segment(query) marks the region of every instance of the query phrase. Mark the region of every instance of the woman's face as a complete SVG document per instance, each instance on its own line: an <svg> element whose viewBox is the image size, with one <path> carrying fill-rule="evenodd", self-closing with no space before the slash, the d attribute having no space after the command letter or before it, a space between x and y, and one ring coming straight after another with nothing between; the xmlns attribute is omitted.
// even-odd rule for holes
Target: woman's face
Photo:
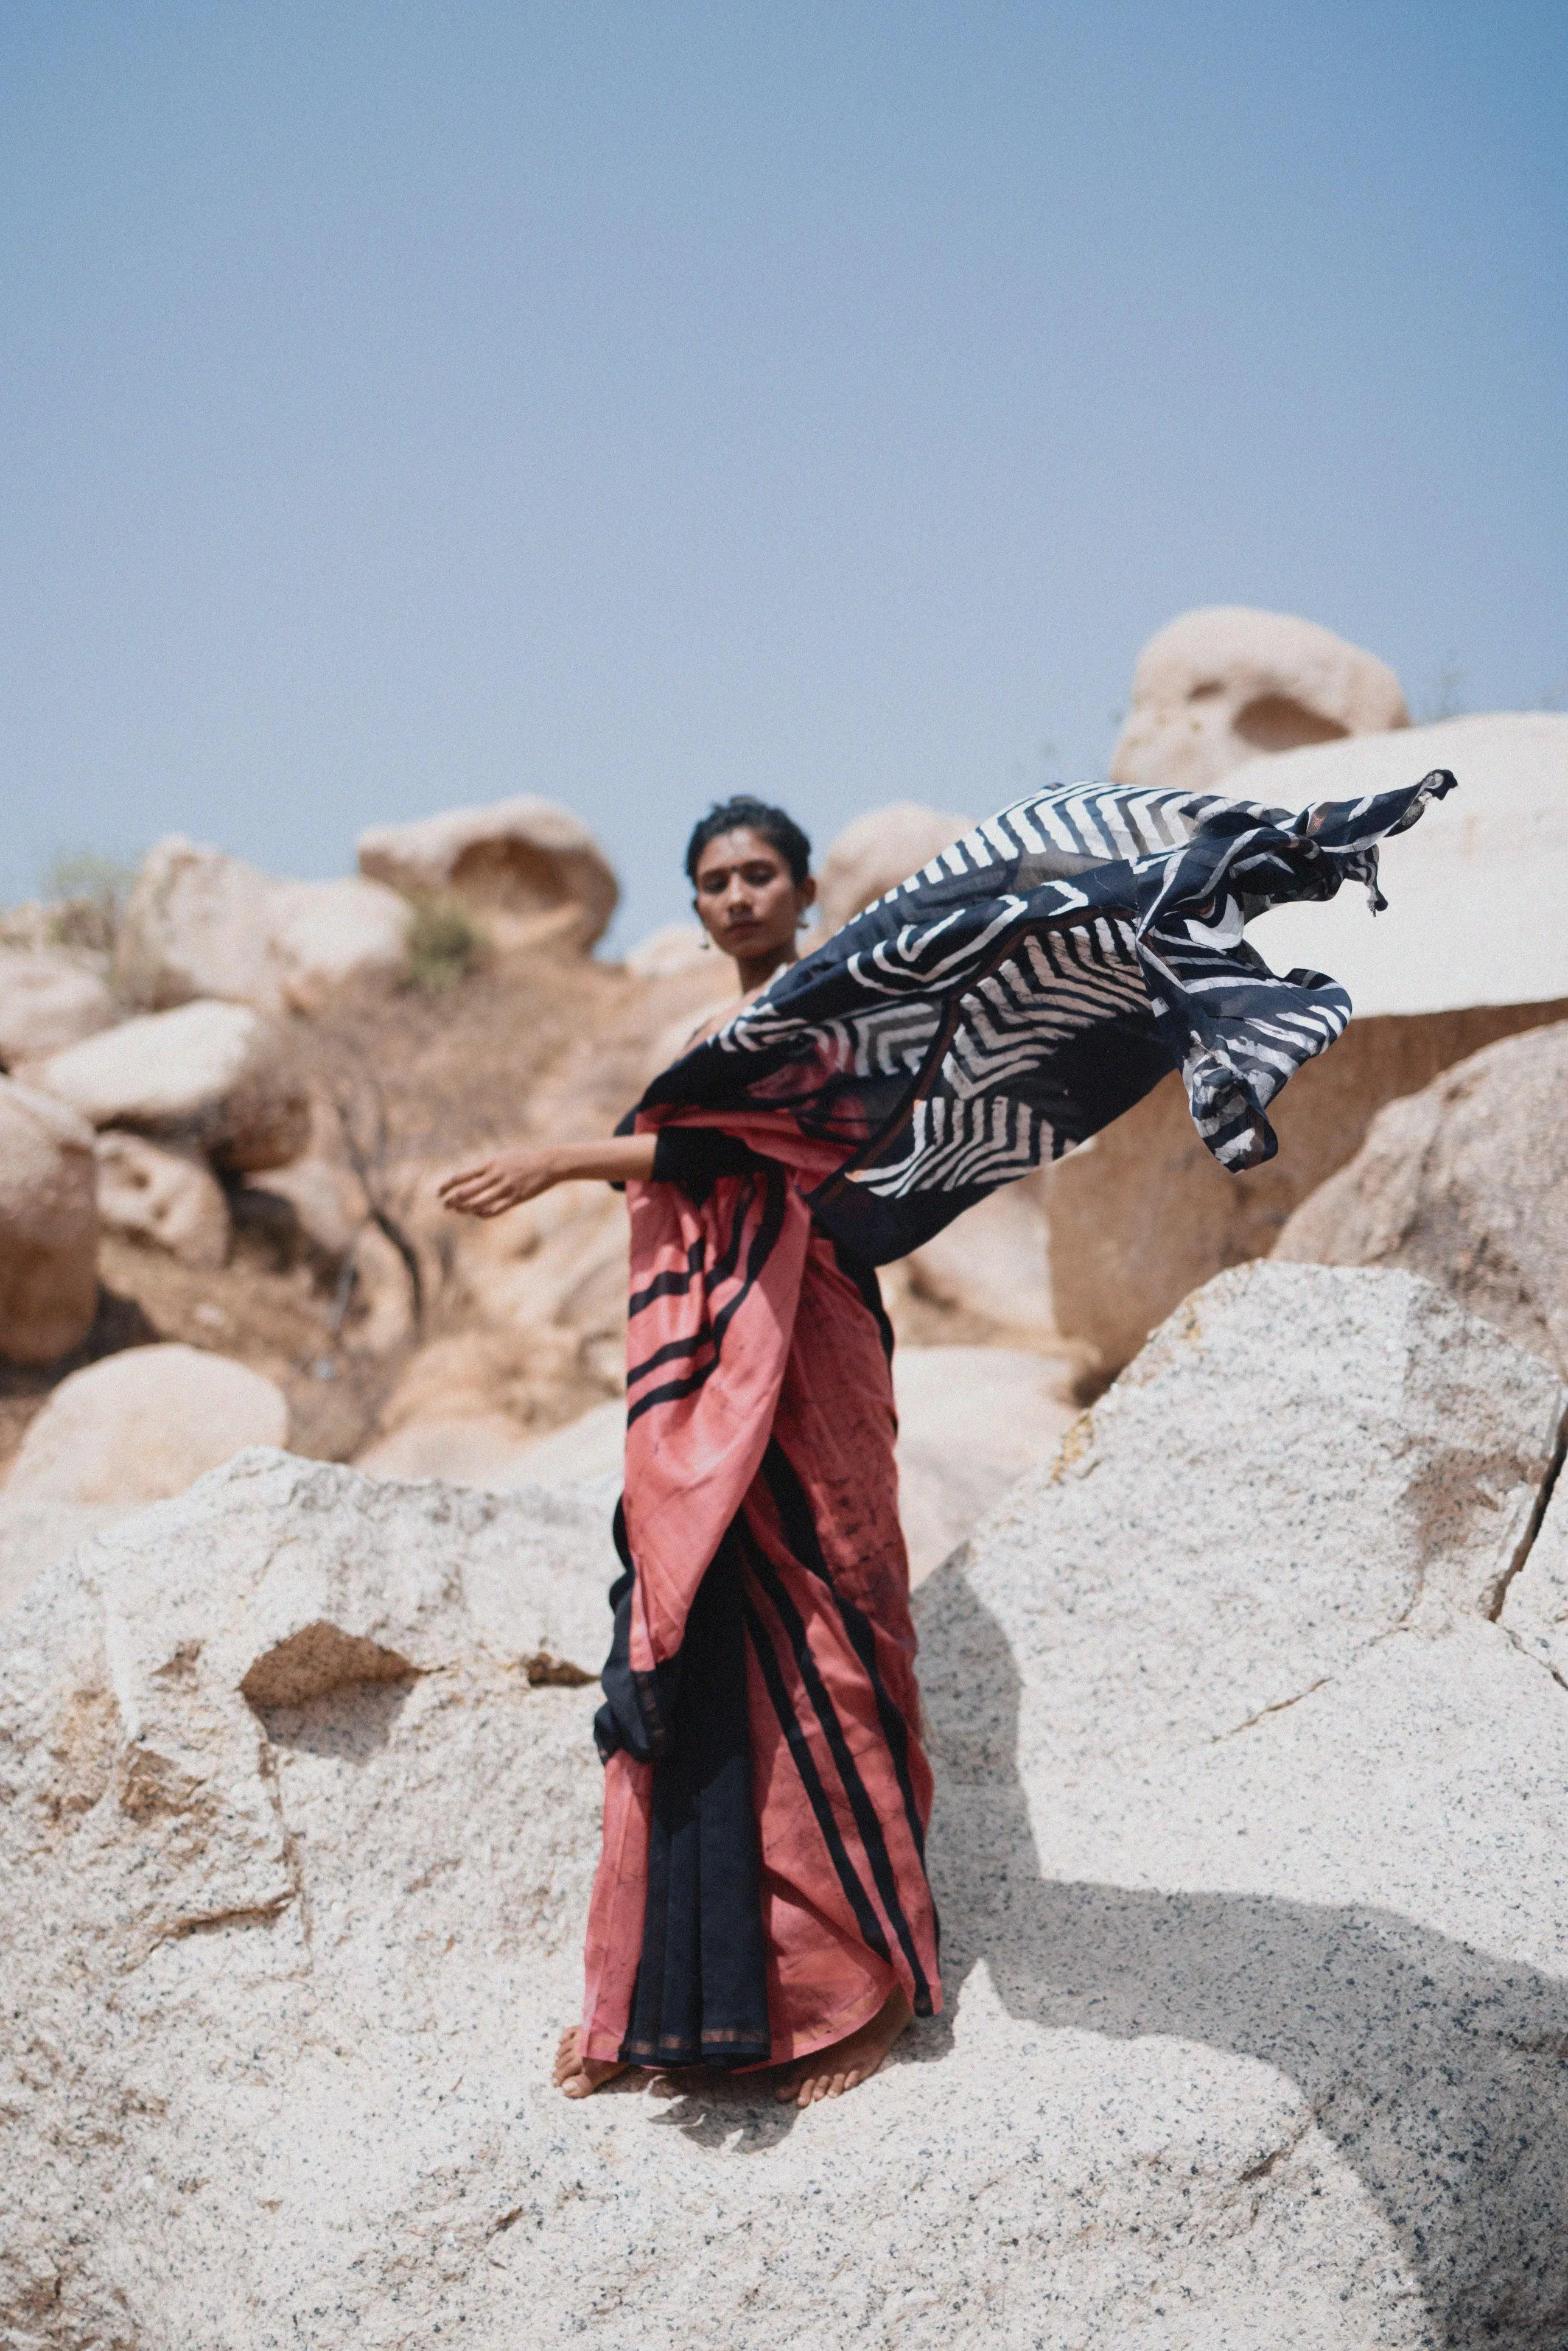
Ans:
<svg viewBox="0 0 1568 2351"><path fill-rule="evenodd" d="M695 879L695 904L699 917L716 946L733 957L751 962L790 948L801 914L816 897L814 881L795 884L786 858L770 842L747 827L713 837L700 853Z"/></svg>

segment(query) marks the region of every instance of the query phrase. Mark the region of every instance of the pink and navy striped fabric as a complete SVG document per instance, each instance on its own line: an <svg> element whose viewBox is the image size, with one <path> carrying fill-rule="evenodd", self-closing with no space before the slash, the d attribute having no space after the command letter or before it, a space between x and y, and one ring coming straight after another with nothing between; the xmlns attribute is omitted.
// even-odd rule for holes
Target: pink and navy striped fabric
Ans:
<svg viewBox="0 0 1568 2351"><path fill-rule="evenodd" d="M936 1922L923 1859L932 1782L921 1744L906 1557L899 1524L888 1336L872 1270L850 1259L810 1214L804 1193L823 1171L822 1145L800 1146L789 1122L752 1119L719 1137L677 1125L662 1133L654 1182L627 1186L633 1243L622 1579L599 1731L606 1763L604 1840L587 1939L586 2053L657 2065L779 2063L831 2043L873 2016L897 1982L922 2015L940 2007Z"/></svg>

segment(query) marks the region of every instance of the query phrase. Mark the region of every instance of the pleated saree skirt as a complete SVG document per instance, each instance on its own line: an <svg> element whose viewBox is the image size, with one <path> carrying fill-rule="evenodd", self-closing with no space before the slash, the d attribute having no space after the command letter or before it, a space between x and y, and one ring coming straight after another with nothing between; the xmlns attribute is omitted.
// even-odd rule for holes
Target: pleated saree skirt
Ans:
<svg viewBox="0 0 1568 2351"><path fill-rule="evenodd" d="M900 1983L918 2015L940 2008L936 1924L924 1862L932 1781L921 1743L906 1556L898 1520L890 1347L874 1280L813 1223L788 1171L756 1164L691 1196L669 1182L632 1187L634 1249L627 1476L615 1634L598 1729L606 1768L603 1844L586 1939L585 2054L657 2067L780 2064L831 2043L869 2020Z"/></svg>

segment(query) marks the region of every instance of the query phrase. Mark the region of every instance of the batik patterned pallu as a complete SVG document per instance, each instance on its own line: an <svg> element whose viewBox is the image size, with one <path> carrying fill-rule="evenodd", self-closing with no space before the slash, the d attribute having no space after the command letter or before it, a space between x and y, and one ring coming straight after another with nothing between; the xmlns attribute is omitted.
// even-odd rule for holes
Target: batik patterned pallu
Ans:
<svg viewBox="0 0 1568 2351"><path fill-rule="evenodd" d="M1206 795L1080 787L1030 795L981 826L839 932L652 1085L633 1122L657 1136L653 1182L628 1186L632 1246L625 1497L616 1531L624 1567L597 1733L606 1765L604 1841L588 1931L585 2053L652 2064L752 2065L802 2055L856 2028L902 1983L917 2015L940 2006L936 1921L923 1860L932 1782L920 1741L906 1562L897 1519L890 1349L873 1268L917 1248L973 1201L1090 1136L1179 1068L1198 1131L1221 1165L1240 1169L1274 1154L1266 1108L1293 1071L1338 1038L1350 1014L1345 990L1314 971L1272 975L1241 934L1266 907L1362 882L1377 908L1377 845L1454 785L1438 770L1405 790L1292 814Z"/></svg>

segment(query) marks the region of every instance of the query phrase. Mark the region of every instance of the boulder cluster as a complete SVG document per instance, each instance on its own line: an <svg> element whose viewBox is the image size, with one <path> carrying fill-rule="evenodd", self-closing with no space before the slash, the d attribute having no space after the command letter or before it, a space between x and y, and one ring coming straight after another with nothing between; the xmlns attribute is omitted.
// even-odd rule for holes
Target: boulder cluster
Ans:
<svg viewBox="0 0 1568 2351"><path fill-rule="evenodd" d="M432 1179L482 1139L603 1131L722 993L728 968L677 925L612 965L590 956L616 900L609 861L569 812L527 798L371 832L352 881L287 883L180 840L147 858L106 944L47 908L0 920L0 1951L9 2030L0 2049L0 2340L30 2346L603 2344L1076 2350L1278 2343L1292 2351L1524 2351L1568 2337L1568 1505L1559 1482L1568 1396L1568 718L1529 713L1412 726L1384 664L1306 622L1226 609L1185 616L1145 649L1113 772L1296 808L1453 768L1460 796L1385 852L1385 915L1343 901L1261 919L1259 950L1345 979L1359 1017L1281 1099L1281 1158L1237 1179L1207 1160L1175 1080L1059 1165L1000 1194L888 1275L906 1528L937 1797L930 1859L944 1920L946 2007L853 2096L800 2114L751 2079L630 2078L579 2106L547 2087L553 2037L572 2014L600 1792L591 1738L622 1426L623 1211L603 1186L568 1186L491 1225L442 1218ZM939 852L970 819L906 803L855 820L821 864L822 920L836 925Z"/></svg>

